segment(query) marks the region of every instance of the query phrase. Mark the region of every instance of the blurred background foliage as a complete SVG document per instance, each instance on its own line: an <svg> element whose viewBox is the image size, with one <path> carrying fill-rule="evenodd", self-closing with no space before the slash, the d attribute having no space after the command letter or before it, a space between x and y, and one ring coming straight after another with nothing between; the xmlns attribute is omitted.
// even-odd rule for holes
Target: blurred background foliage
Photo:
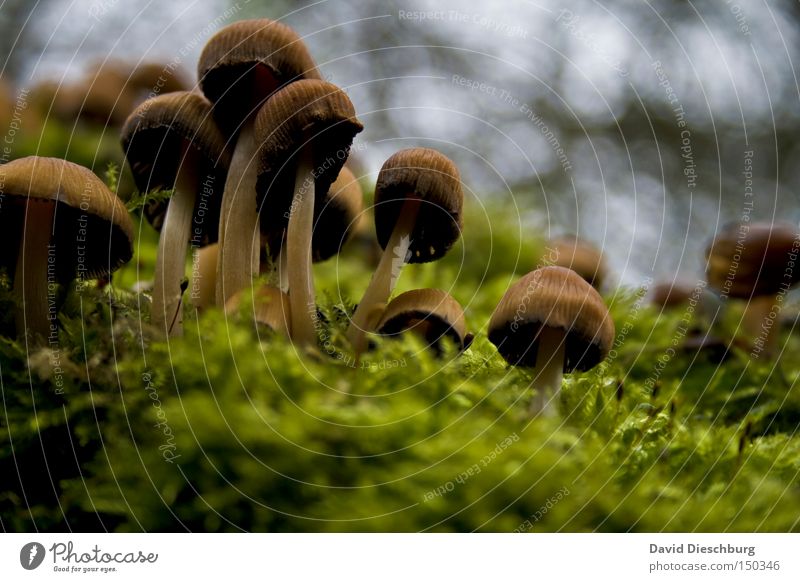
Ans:
<svg viewBox="0 0 800 582"><path fill-rule="evenodd" d="M346 88L366 126L357 155L366 182L372 182L381 163L392 151L408 145L433 145L455 160L463 172L470 199L493 197L518 209L520 228L542 228L546 233L575 232L603 247L623 282L635 285L656 272L694 276L702 272L701 252L709 237L724 223L741 218L745 196L745 171L751 171L755 218L799 220L796 131L800 115L800 91L794 66L800 52L800 7L792 0L765 2L654 0L634 6L622 0L574 2L499 0L476 3L423 0L330 0L321 2L192 0L124 2L113 0L7 0L0 11L2 78L20 90L47 80L63 85L79 82L96 63L175 63L193 83L196 57L213 31L236 19L265 16L284 20L305 38L327 78ZM106 161L104 156L82 151L72 127L67 128L69 156L87 162ZM14 154L51 150L52 139L14 145ZM418 11L436 11L423 21L408 15ZM687 126L679 127L674 108L681 107ZM471 90L453 78L481 84L485 87ZM745 161L745 151L752 151L752 169Z"/></svg>

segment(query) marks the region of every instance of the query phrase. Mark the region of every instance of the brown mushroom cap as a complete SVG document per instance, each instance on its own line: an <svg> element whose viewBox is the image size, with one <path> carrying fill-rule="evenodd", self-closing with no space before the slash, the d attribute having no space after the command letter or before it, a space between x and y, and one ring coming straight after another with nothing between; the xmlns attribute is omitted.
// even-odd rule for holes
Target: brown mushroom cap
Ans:
<svg viewBox="0 0 800 582"><path fill-rule="evenodd" d="M463 196L459 171L453 162L438 151L426 148L410 148L395 153L385 162L379 174L375 189L375 221L377 238L381 248L385 249L406 200L410 198L419 198L421 202L413 233L410 238L410 257L408 262L419 263L434 261L444 256L461 235Z"/></svg>
<svg viewBox="0 0 800 582"><path fill-rule="evenodd" d="M450 338L463 350L468 342L464 313L460 305L450 294L438 289L417 289L400 294L388 304L377 327L378 333L387 336L398 335L409 330L420 335L431 345L437 345L443 336Z"/></svg>
<svg viewBox="0 0 800 582"><path fill-rule="evenodd" d="M564 372L583 371L593 368L607 356L614 339L615 327L602 298L597 291L575 272L564 267L548 266L530 272L509 288L492 315L489 325L489 339L510 364L532 367L536 366L538 350L539 331L544 326L565 331L565 353Z"/></svg>
<svg viewBox="0 0 800 582"><path fill-rule="evenodd" d="M59 96L59 105L62 109L58 113L65 119L81 119L87 122L103 126L111 125L117 127L121 126L135 106L135 98L126 88L127 74L112 63L98 68L94 72L89 74L79 83L63 89L63 96Z"/></svg>
<svg viewBox="0 0 800 582"><path fill-rule="evenodd" d="M668 309L680 306L687 303L691 299L698 294L698 285L692 282L686 281L663 281L653 286L650 292L650 303L657 307Z"/></svg>
<svg viewBox="0 0 800 582"><path fill-rule="evenodd" d="M795 256L800 248L800 233L793 225L782 223L757 222L749 224L727 224L710 244L706 251L707 265L707 277L710 286L734 298L748 298L752 296L776 295L784 285L794 286L800 279L800 265L789 265L798 258L790 256L793 252Z"/></svg>
<svg viewBox="0 0 800 582"><path fill-rule="evenodd" d="M543 258L541 266L552 265L569 268L576 272L595 288L600 288L607 276L607 268L600 250L590 243L573 235L566 235L552 239L548 245L548 254Z"/></svg>
<svg viewBox="0 0 800 582"><path fill-rule="evenodd" d="M265 99L284 84L304 78L316 79L320 77L315 64L304 43L294 30L284 24L266 19L253 19L236 22L225 27L212 36L205 46L198 62L198 76L203 93L215 106L215 114L219 115L226 129L233 130L262 104Z"/></svg>
<svg viewBox="0 0 800 582"><path fill-rule="evenodd" d="M337 178L330 187L328 195L323 202L315 206L314 228L312 242L312 258L314 262L322 262L339 253L341 249L357 228L359 219L363 209L363 192L357 179L347 167L343 167Z"/></svg>
<svg viewBox="0 0 800 582"><path fill-rule="evenodd" d="M147 62L135 66L128 80L128 86L135 92L146 97L152 92L160 95L178 91L185 91L190 89L182 71L169 64L153 62Z"/></svg>
<svg viewBox="0 0 800 582"><path fill-rule="evenodd" d="M0 167L0 190L4 197L0 218L0 229L6 248L17 248L22 237L26 201L56 205L52 242L56 256L55 261L60 271L74 275L79 268L87 277L94 278L110 273L131 259L134 226L124 205L91 170L65 160L32 156L15 160ZM1 264L9 268L13 267L8 261L15 261L16 253L4 253Z"/></svg>
<svg viewBox="0 0 800 582"><path fill-rule="evenodd" d="M259 156L257 191L262 229L266 233L282 232L287 222L293 199L298 155L303 148L310 147L313 153L312 158L316 201L321 205L346 160L354 137L363 127L356 117L354 107L343 90L328 82L316 80L302 80L287 85L274 94L257 114L255 125L257 140L262 143Z"/></svg>
<svg viewBox="0 0 800 582"><path fill-rule="evenodd" d="M195 164L191 171L196 175L200 189L195 205L195 216L199 218L202 210L202 219L193 222L193 236L199 236L201 246L217 241L220 205L231 154L226 148L226 140L211 116L211 105L201 94L189 92L174 92L155 97L143 103L130 115L121 132L122 145L138 189L143 192L159 189L173 189L181 164ZM161 201L146 207L145 216L159 231L168 202ZM193 155L185 155L188 149Z"/></svg>
<svg viewBox="0 0 800 582"><path fill-rule="evenodd" d="M289 298L287 294L274 287L266 285L261 285L252 291L252 300L246 307L247 311L252 313L256 322L266 327L270 330L289 337L289 319L290 309ZM248 290L241 290L229 298L225 305L225 313L231 315L243 310L242 301Z"/></svg>

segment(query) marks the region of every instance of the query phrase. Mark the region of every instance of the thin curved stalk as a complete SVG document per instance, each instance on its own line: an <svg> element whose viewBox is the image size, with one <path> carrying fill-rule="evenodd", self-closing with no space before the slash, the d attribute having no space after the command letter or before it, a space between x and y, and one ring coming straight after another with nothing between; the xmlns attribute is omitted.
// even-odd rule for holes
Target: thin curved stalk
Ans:
<svg viewBox="0 0 800 582"><path fill-rule="evenodd" d="M254 121L249 119L242 128L238 137L225 185L221 206L219 232L219 251L216 294L218 307L223 307L229 298L240 290L250 286L259 269L260 232L258 222L256 195L257 165L255 159L258 147L254 134Z"/></svg>
<svg viewBox="0 0 800 582"><path fill-rule="evenodd" d="M310 148L303 148L296 168L295 187L287 230L286 251L288 266L289 297L290 301L292 340L300 346L311 346L317 344L317 335L315 327L316 312L312 268L312 243L315 189L312 158Z"/></svg>
<svg viewBox="0 0 800 582"><path fill-rule="evenodd" d="M357 307L347 331L347 337L353 347L357 357L367 348L367 334L374 330L399 278L399 274L406 262L411 240L419 210L420 200L415 198L409 198L405 202L377 267L363 296Z"/></svg>
<svg viewBox="0 0 800 582"><path fill-rule="evenodd" d="M545 416L555 416L556 406L562 385L565 354L565 334L562 330L547 327L543 327L539 334L536 372L531 386L536 391L529 410L533 414L541 414Z"/></svg>
<svg viewBox="0 0 800 582"><path fill-rule="evenodd" d="M779 330L773 328L778 326L777 322L770 319L771 312L778 304L775 295L751 297L745 308L742 323L743 330L747 333L751 341L752 353L763 353L766 358L773 358L778 350L778 344Z"/></svg>
<svg viewBox="0 0 800 582"><path fill-rule="evenodd" d="M285 244L281 246L277 262L278 276L278 286L282 292L288 293L289 287L289 279L288 272L289 274L288 254L286 250L286 246Z"/></svg>
<svg viewBox="0 0 800 582"><path fill-rule="evenodd" d="M48 295L49 283L56 284L55 265L48 262L51 251L55 254L55 248L51 246L51 241L55 203L32 201L28 201L23 234L18 251L13 290L19 302L19 308L16 314L17 334L21 337L27 335L32 339L38 338L47 339L51 333L57 333L55 295Z"/></svg>
<svg viewBox="0 0 800 582"><path fill-rule="evenodd" d="M191 227L198 183L191 164L184 160L180 167L176 180L175 189L168 206L160 238L153 288L151 312L151 322L159 330L170 336L182 335L181 301L183 292L181 285L185 277L186 257L191 231Z"/></svg>

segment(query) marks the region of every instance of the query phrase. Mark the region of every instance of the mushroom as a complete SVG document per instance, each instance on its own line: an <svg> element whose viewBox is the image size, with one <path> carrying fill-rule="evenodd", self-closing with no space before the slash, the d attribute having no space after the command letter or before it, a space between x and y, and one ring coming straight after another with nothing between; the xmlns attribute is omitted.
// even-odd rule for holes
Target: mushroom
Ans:
<svg viewBox="0 0 800 582"><path fill-rule="evenodd" d="M135 106L135 98L126 87L127 76L116 67L109 64L101 66L97 66L93 72L88 73L82 81L65 89L63 97L59 102L63 110L59 112L64 118L75 120L79 119L88 123L104 127L108 126L117 127L121 126Z"/></svg>
<svg viewBox="0 0 800 582"><path fill-rule="evenodd" d="M430 262L443 257L460 237L462 225L463 194L458 170L452 161L437 151L426 148L412 148L396 152L385 162L379 174L375 189L375 224L378 241L383 250L379 264L357 308L347 331L347 336L358 356L366 348L366 334L373 331L394 288L404 264Z"/></svg>
<svg viewBox="0 0 800 582"><path fill-rule="evenodd" d="M147 62L136 65L130 73L127 85L132 93L138 98L146 99L157 95L180 91L190 90L189 84L186 82L184 72L170 63Z"/></svg>
<svg viewBox="0 0 800 582"><path fill-rule="evenodd" d="M473 336L467 334L463 309L453 297L444 291L437 289L417 289L400 294L388 304L377 327L377 333L386 336L397 336L408 331L415 333L424 339L437 354L442 354L441 341L445 338L453 341L461 351L469 347Z"/></svg>
<svg viewBox="0 0 800 582"><path fill-rule="evenodd" d="M317 337L314 321L316 313L312 272L312 237L314 226L315 200L322 204L346 159L354 137L363 127L356 117L353 106L346 94L332 83L308 79L294 82L278 90L260 110L256 118L255 131L261 146L256 188L262 221L260 226L264 232L281 232L286 229L286 259L288 263L289 294L291 306L292 338L300 345L316 345ZM342 236L332 243L337 249ZM229 270L230 265L223 265L223 273ZM226 288L223 293L228 294L232 289Z"/></svg>
<svg viewBox="0 0 800 582"><path fill-rule="evenodd" d="M698 299L697 295L699 294L698 285L689 281L662 281L653 286L649 295L650 302L653 306L664 310L671 309L688 304L693 298Z"/></svg>
<svg viewBox="0 0 800 582"><path fill-rule="evenodd" d="M57 333L55 295L58 284L65 285L76 278L83 280L107 275L132 258L133 224L123 203L88 169L64 160L32 156L18 159L0 166L0 192L4 201L0 213L0 227L5 249L16 249L4 255L0 262L13 277L13 288L22 305L17 314L17 334L47 337Z"/></svg>
<svg viewBox="0 0 800 582"><path fill-rule="evenodd" d="M363 214L363 193L360 185L350 170L345 165L340 172L338 177L331 186L325 199L315 206L312 242L312 261L316 263L323 262L338 254L356 232ZM289 290L287 253L284 246L285 228L280 231L274 230L266 235L262 234L272 262L277 264L276 269L280 287L284 292ZM266 261L261 260L262 275L265 271L264 266Z"/></svg>
<svg viewBox="0 0 800 582"><path fill-rule="evenodd" d="M607 279L608 270L600 250L590 243L573 235L565 235L551 240L547 246L549 254L543 258L541 266L553 265L569 268L576 272L585 280L597 289L601 289L603 282Z"/></svg>
<svg viewBox="0 0 800 582"><path fill-rule="evenodd" d="M800 281L800 267L797 263L797 257L800 250L800 233L794 226L784 223L755 222L750 224L729 224L715 237L706 250L706 266L709 285L721 293L722 298L748 299L742 323L746 333L754 339L752 355L764 352L768 357L773 355L776 347L777 335L771 332L774 323L772 315L773 308L778 311L788 290Z"/></svg>
<svg viewBox="0 0 800 582"><path fill-rule="evenodd" d="M489 339L509 364L537 368L531 387L538 391L533 407L535 411L545 410L549 414L553 409L547 405L548 399L560 392L563 373L589 370L605 359L611 347L615 333L614 323L599 293L574 271L563 267L549 266L532 271L510 287L495 309L489 324Z"/></svg>
<svg viewBox="0 0 800 582"><path fill-rule="evenodd" d="M290 308L288 295L277 288L267 285L260 285L253 290L251 300L252 313L254 321L271 331L279 333L286 337L290 337L290 322L289 318ZM249 290L244 289L233 295L225 305L225 314L234 315L242 310L242 302Z"/></svg>
<svg viewBox="0 0 800 582"><path fill-rule="evenodd" d="M187 247L197 248L216 241L221 194L230 159L225 147L225 140L212 118L210 104L201 94L187 92L176 92L155 97L143 103L131 114L122 130L121 142L137 186L142 193L158 189L175 189L164 212L155 274L151 319L156 328L165 332L179 334L181 330L180 311Z"/></svg>
<svg viewBox="0 0 800 582"><path fill-rule="evenodd" d="M258 223L255 185L257 168L255 160L259 146L254 135L255 116L262 105L281 85L305 78L319 78L316 66L303 42L293 30L284 24L266 19L238 21L221 29L205 45L198 63L198 75L203 93L214 105L214 113L225 132L235 138L236 143L223 196L219 226L220 261L217 282L217 303L220 307L237 291L251 285L252 279L259 271Z"/></svg>
<svg viewBox="0 0 800 582"><path fill-rule="evenodd" d="M215 305L216 291L216 278L218 262L218 244L214 243L199 249L195 254L193 258L192 278L190 290L191 303L198 310L202 311Z"/></svg>
<svg viewBox="0 0 800 582"><path fill-rule="evenodd" d="M328 194L322 202L315 206L315 213L312 243L312 258L314 263L323 262L338 254L357 229L363 210L363 193L359 182L346 166L341 169L337 178L330 187Z"/></svg>

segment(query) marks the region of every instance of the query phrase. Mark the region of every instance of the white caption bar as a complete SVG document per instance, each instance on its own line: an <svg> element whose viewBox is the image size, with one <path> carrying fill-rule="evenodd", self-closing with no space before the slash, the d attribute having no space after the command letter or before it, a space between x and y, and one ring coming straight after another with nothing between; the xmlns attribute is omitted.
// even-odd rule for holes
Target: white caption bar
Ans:
<svg viewBox="0 0 800 582"><path fill-rule="evenodd" d="M545 579L552 577L626 580L800 580L797 537L787 534L313 534L7 534L0 537L0 580L98 579L124 581L202 574L204 580L219 575L231 579L289 580L364 581L456 580Z"/></svg>

